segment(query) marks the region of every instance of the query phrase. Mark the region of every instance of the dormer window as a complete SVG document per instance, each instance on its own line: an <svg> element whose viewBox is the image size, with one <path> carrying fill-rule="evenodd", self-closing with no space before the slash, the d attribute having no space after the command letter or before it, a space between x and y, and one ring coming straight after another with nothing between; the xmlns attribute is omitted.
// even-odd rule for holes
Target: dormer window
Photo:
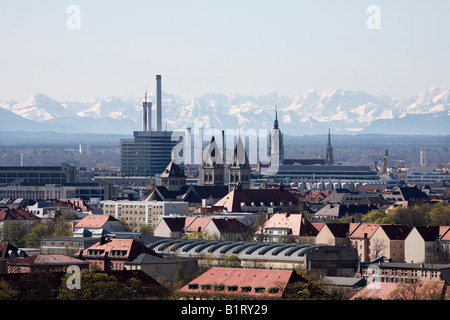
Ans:
<svg viewBox="0 0 450 320"><path fill-rule="evenodd" d="M236 285L229 285L231 286L227 286L228 292L234 292L238 290L238 286Z"/></svg>
<svg viewBox="0 0 450 320"><path fill-rule="evenodd" d="M275 287L271 287L273 288L269 288L268 291L269 294L275 294L279 292L279 288Z"/></svg>
<svg viewBox="0 0 450 320"><path fill-rule="evenodd" d="M255 293L263 293L265 291L265 287L255 287Z"/></svg>
<svg viewBox="0 0 450 320"><path fill-rule="evenodd" d="M188 284L188 289L191 290L195 290L199 288L199 285L196 283L192 283Z"/></svg>

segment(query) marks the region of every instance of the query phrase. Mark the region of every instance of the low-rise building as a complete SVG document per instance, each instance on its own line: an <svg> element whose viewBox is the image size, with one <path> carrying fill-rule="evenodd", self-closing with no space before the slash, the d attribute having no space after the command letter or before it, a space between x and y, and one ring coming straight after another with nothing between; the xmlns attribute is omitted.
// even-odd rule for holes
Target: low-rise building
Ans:
<svg viewBox="0 0 450 320"><path fill-rule="evenodd" d="M214 204L215 207L223 207L224 210L228 212L267 212L275 208L279 208L281 211L294 213L295 212L300 212L306 208L303 203L299 201L297 197L292 194L281 185L279 188L255 189L248 189L238 188L234 189L221 199Z"/></svg>
<svg viewBox="0 0 450 320"><path fill-rule="evenodd" d="M133 260L143 253L145 253L159 257L159 255L139 242L133 239L119 239L101 238L100 241L86 249L80 251L73 256L75 257L90 262L90 268L97 268L101 270L124 270L125 263Z"/></svg>
<svg viewBox="0 0 450 320"><path fill-rule="evenodd" d="M377 229L379 225L377 224L360 223L353 231L350 235L350 240L352 245L357 251L359 258L361 262L366 262L374 260L370 258L370 239L374 233Z"/></svg>
<svg viewBox="0 0 450 320"><path fill-rule="evenodd" d="M427 184L439 182L440 183L446 181L448 178L448 168L440 168L432 166L411 166L407 172L406 177L406 182L416 184Z"/></svg>
<svg viewBox="0 0 450 320"><path fill-rule="evenodd" d="M16 209L4 208L0 208L0 228L2 228L3 227L5 222L11 221L15 221L23 223L30 225L34 225L40 221L40 218L37 217L31 213L25 210L20 208Z"/></svg>
<svg viewBox="0 0 450 320"><path fill-rule="evenodd" d="M99 241L99 239L94 237L72 237L69 236L65 237L45 238L40 240L40 253L45 254L63 254L71 256L76 253L89 247L93 245Z"/></svg>
<svg viewBox="0 0 450 320"><path fill-rule="evenodd" d="M184 235L185 228L187 219L191 220L195 218L191 217L162 217L157 225L154 230L154 235L158 237L175 238L175 239L180 238Z"/></svg>
<svg viewBox="0 0 450 320"><path fill-rule="evenodd" d="M7 271L7 262L10 261L25 257L29 256L28 255L25 251L16 247L15 246L8 242L0 242L0 274L8 272Z"/></svg>
<svg viewBox="0 0 450 320"><path fill-rule="evenodd" d="M58 200L75 199L79 199L87 201L101 201L110 199L116 196L118 190L111 184L104 181L99 181L95 182L89 182L67 183L58 184L28 183L24 182L0 186L0 198L23 198L36 201L44 201L58 199Z"/></svg>
<svg viewBox="0 0 450 320"><path fill-rule="evenodd" d="M124 269L129 270L141 270L154 279L158 281L164 281L171 282L173 281L178 268L178 262L166 259L150 254L146 253L142 253L132 260L124 262Z"/></svg>
<svg viewBox="0 0 450 320"><path fill-rule="evenodd" d="M288 214L290 213L282 214L281 213L272 215L255 233L255 240L259 241L276 242L280 241L280 238L288 237L292 237L293 240L298 240L302 237L315 237L318 233L318 231L313 224L308 221L303 214Z"/></svg>
<svg viewBox="0 0 450 320"><path fill-rule="evenodd" d="M178 216L187 215L189 203L180 201L137 201L119 200L117 201L104 201L103 206L104 214L108 214L113 216L119 220L123 219L127 225L134 231L138 231L142 226L149 225L155 229L161 217L173 215Z"/></svg>
<svg viewBox="0 0 450 320"><path fill-rule="evenodd" d="M162 239L147 246L157 253L169 259L185 259L185 258L197 260L199 265L210 265L219 266L227 257L234 256L238 258L242 267L251 268L280 269L293 269L299 267L303 269L307 272L315 272L330 276L354 276L358 270L359 260L356 250L350 247L342 246L332 246L321 244L301 243L284 243L233 241L204 240Z"/></svg>
<svg viewBox="0 0 450 320"><path fill-rule="evenodd" d="M411 230L408 226L404 225L396 224L390 225L380 224L370 239L370 251L373 259L381 256L385 256L394 261L405 261L405 240Z"/></svg>
<svg viewBox="0 0 450 320"><path fill-rule="evenodd" d="M413 284L405 283L395 283L381 282L374 284L370 284L357 292L350 300L399 300L397 299L406 300L450 300L450 291L446 282L444 281L437 281L421 280Z"/></svg>
<svg viewBox="0 0 450 320"><path fill-rule="evenodd" d="M409 282L420 280L431 280L435 281L440 280L450 282L450 264L437 264L415 263L396 262L386 261L380 261L378 262L361 264L360 269L361 276L365 279L374 282L386 282L390 283Z"/></svg>
<svg viewBox="0 0 450 320"><path fill-rule="evenodd" d="M387 189L383 191L382 195L384 199L391 202L404 201L429 201L430 197L425 193L421 190L415 186L411 187L399 186L401 187L396 187L392 189Z"/></svg>
<svg viewBox="0 0 450 320"><path fill-rule="evenodd" d="M405 240L405 261L413 263L424 263L439 262L441 263L448 262L450 252L448 250L445 239L448 237L450 226L416 226L411 231Z"/></svg>
<svg viewBox="0 0 450 320"><path fill-rule="evenodd" d="M55 204L54 202L50 202L44 201L43 202L39 201L35 203L35 204L27 206L27 211L42 219L42 218L46 218L53 217L54 215L55 208Z"/></svg>
<svg viewBox="0 0 450 320"><path fill-rule="evenodd" d="M308 281L292 270L275 270L255 269L225 268L213 267L201 275L190 282L179 290L179 293L191 295L226 295L238 297L264 298L268 299L273 298L278 299L283 297L286 287L297 282L306 282Z"/></svg>
<svg viewBox="0 0 450 320"><path fill-rule="evenodd" d="M78 233L80 231L87 230L92 233L102 229L110 233L119 232L124 231L124 227L114 216L107 214L102 215L88 215L81 219L74 227L74 234Z"/></svg>
<svg viewBox="0 0 450 320"><path fill-rule="evenodd" d="M68 267L73 265L80 267L80 269L89 269L89 262L84 261L76 258L60 254L39 254L37 255L33 255L12 261L7 262L8 269L8 273L24 273L47 272L65 272Z"/></svg>
<svg viewBox="0 0 450 320"><path fill-rule="evenodd" d="M369 211L379 209L379 206L372 204L326 204L314 214L314 219L323 220L336 220L341 218L345 216L345 215L364 214L368 213Z"/></svg>
<svg viewBox="0 0 450 320"><path fill-rule="evenodd" d="M358 225L357 223L326 223L321 229L318 233L316 237L316 244L322 243L323 244L333 245L340 246L345 246L350 244L350 235L352 232Z"/></svg>

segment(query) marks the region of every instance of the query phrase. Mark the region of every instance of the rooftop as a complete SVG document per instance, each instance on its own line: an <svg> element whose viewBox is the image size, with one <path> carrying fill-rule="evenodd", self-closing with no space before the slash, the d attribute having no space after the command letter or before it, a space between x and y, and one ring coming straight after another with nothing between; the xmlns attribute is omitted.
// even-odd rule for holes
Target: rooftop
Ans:
<svg viewBox="0 0 450 320"><path fill-rule="evenodd" d="M298 281L306 281L298 275L292 270L278 270L256 269L228 268L223 268L213 267L179 290L186 293L197 293L211 291L217 293L219 287L228 294L238 294L250 296L281 297L287 284Z"/></svg>
<svg viewBox="0 0 450 320"><path fill-rule="evenodd" d="M110 215L87 215L87 216L81 219L75 226L75 228L102 228L107 222L112 221L118 221L117 219Z"/></svg>

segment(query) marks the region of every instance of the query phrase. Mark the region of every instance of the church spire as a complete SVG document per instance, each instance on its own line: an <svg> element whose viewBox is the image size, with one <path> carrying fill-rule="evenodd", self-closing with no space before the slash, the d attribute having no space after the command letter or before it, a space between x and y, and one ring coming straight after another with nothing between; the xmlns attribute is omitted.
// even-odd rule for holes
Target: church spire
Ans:
<svg viewBox="0 0 450 320"><path fill-rule="evenodd" d="M278 121L277 118L277 106L276 104L275 118L274 125L274 129L278 129L279 127Z"/></svg>
<svg viewBox="0 0 450 320"><path fill-rule="evenodd" d="M327 147L328 149L332 149L331 144L331 138L330 129L329 127L328 139L328 143Z"/></svg>
<svg viewBox="0 0 450 320"><path fill-rule="evenodd" d="M329 129L328 138L328 142L326 150L326 165L333 165L334 163L333 153L333 149L331 145L331 138L330 127Z"/></svg>

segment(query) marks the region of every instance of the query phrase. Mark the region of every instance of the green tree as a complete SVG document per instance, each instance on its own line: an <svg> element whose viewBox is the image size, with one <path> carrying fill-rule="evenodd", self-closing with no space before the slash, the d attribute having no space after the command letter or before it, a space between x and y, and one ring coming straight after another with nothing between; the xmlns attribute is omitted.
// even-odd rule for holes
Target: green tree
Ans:
<svg viewBox="0 0 450 320"><path fill-rule="evenodd" d="M179 284L180 284L180 287L187 283L188 278L187 277L181 264L179 264L177 268L177 270L174 277L174 283Z"/></svg>
<svg viewBox="0 0 450 320"><path fill-rule="evenodd" d="M346 214L335 222L340 223L357 223L362 221L362 219L363 215L358 213L350 215L351 214L346 213Z"/></svg>
<svg viewBox="0 0 450 320"><path fill-rule="evenodd" d="M222 267L239 268L241 267L241 260L235 255L231 255L227 257L226 257L221 264Z"/></svg>
<svg viewBox="0 0 450 320"><path fill-rule="evenodd" d="M3 241L8 242L12 244L17 247L24 247L26 244L25 237L30 230L30 226L27 224L20 221L5 221L1 230L1 237Z"/></svg>
<svg viewBox="0 0 450 320"><path fill-rule="evenodd" d="M124 286L118 282L116 278L105 273L97 272L86 270L82 270L80 274L81 280L81 289L69 289L67 286L67 279L72 275L67 274L63 277L60 288L60 292L58 298L64 300L116 300L122 298L124 294Z"/></svg>
<svg viewBox="0 0 450 320"><path fill-rule="evenodd" d="M394 222L394 217L390 215L388 215L382 210L378 209L376 210L372 210L370 211L362 217L361 221L365 223L382 224L393 224Z"/></svg>
<svg viewBox="0 0 450 320"><path fill-rule="evenodd" d="M402 224L406 225L411 228L418 226L425 225L429 225L429 218L428 213L431 207L431 206L427 204L421 205L416 205L412 207L405 208L401 207L396 208L391 211L391 213L394 218L394 224Z"/></svg>
<svg viewBox="0 0 450 320"><path fill-rule="evenodd" d="M284 234L279 237L278 242L283 243L295 243L296 241L296 240L293 235L288 235Z"/></svg>
<svg viewBox="0 0 450 320"><path fill-rule="evenodd" d="M204 231L196 231L191 233L187 233L183 235L182 239L197 240L218 240L216 236L212 235L211 236L207 230L202 230Z"/></svg>
<svg viewBox="0 0 450 320"><path fill-rule="evenodd" d="M149 224L148 224L141 226L139 231L145 235L153 235L154 233L153 227Z"/></svg>
<svg viewBox="0 0 450 320"><path fill-rule="evenodd" d="M429 214L429 225L440 226L446 226L450 225L450 203L448 203L443 201L435 204L431 207Z"/></svg>
<svg viewBox="0 0 450 320"><path fill-rule="evenodd" d="M49 236L49 231L46 225L40 223L35 225L34 226L28 234L26 234L25 238L26 246L32 248L39 248L40 244L40 240L48 236Z"/></svg>
<svg viewBox="0 0 450 320"><path fill-rule="evenodd" d="M129 232L133 231L132 230L132 228L127 224L125 219L124 218L120 218L122 219L119 219L119 222L123 225L124 229L124 231Z"/></svg>
<svg viewBox="0 0 450 320"><path fill-rule="evenodd" d="M16 297L12 288L9 283L3 280L1 280L0 283L0 300L14 300Z"/></svg>
<svg viewBox="0 0 450 320"><path fill-rule="evenodd" d="M55 218L56 222L54 226L53 236L56 237L71 236L73 233L72 227L69 222L68 217L64 216L59 217Z"/></svg>
<svg viewBox="0 0 450 320"><path fill-rule="evenodd" d="M430 282L417 281L407 282L403 281L398 284L398 286L389 294L388 298L394 300L439 300L443 299L443 288L439 285L439 281L428 281Z"/></svg>
<svg viewBox="0 0 450 320"><path fill-rule="evenodd" d="M57 276L51 272L46 272L36 271L38 272L27 273L22 275L14 286L17 291L20 292L20 299L25 300L43 300L48 299L51 295L52 289L55 289L54 284L57 280Z"/></svg>

